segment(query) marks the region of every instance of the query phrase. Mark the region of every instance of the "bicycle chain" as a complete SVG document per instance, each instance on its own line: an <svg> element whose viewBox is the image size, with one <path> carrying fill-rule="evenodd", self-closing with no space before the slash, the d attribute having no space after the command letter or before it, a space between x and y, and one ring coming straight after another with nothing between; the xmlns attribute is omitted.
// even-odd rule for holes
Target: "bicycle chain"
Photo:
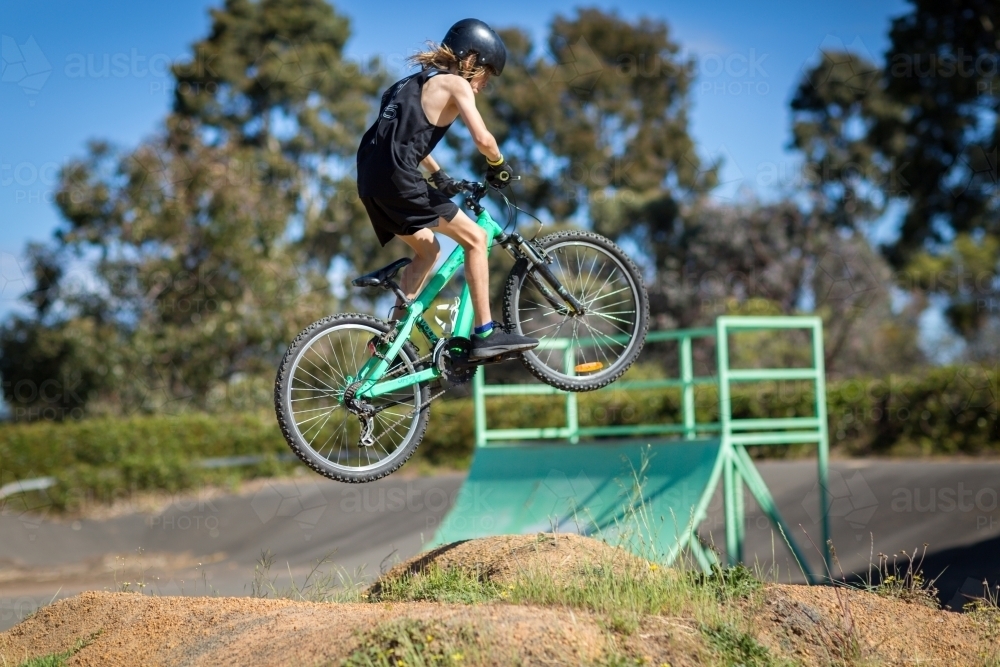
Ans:
<svg viewBox="0 0 1000 667"><path fill-rule="evenodd" d="M380 381L397 376L404 373L407 369L405 365L401 365L399 368L383 376ZM433 352L417 359L414 363L414 367L419 365L432 358Z"/></svg>
<svg viewBox="0 0 1000 667"><path fill-rule="evenodd" d="M422 410L428 407L430 403L439 398L447 392L443 390L438 393L431 396L426 403L423 404L420 409ZM416 412L415 410L411 410L411 412L401 417L392 424L391 423L390 428L402 422L415 416Z"/></svg>

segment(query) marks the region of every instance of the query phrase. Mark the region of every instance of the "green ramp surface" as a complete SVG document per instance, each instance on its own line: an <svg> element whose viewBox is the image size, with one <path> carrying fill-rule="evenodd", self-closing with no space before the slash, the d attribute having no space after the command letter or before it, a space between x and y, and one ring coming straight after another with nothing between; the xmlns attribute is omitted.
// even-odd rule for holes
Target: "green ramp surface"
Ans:
<svg viewBox="0 0 1000 667"><path fill-rule="evenodd" d="M428 548L484 536L546 532L576 533L603 539L611 544L621 544L641 556L672 561L702 520L721 470L720 440L650 440L646 439L579 444L530 443L506 446L494 445L477 449L466 481Z"/></svg>

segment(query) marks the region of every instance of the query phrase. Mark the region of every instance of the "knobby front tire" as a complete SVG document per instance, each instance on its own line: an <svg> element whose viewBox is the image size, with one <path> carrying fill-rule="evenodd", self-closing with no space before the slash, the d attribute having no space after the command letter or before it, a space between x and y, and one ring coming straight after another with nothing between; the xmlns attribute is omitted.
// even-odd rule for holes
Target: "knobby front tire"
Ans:
<svg viewBox="0 0 1000 667"><path fill-rule="evenodd" d="M357 377L359 370L371 357L368 342L391 329L386 322L364 314L341 314L328 317L312 324L297 336L285 354L277 373L274 396L277 419L283 435L294 453L313 470L331 479L344 482L370 482L394 472L410 457L424 436L429 418L429 389L426 384L410 386L370 401L377 408L382 408L374 418L374 445L361 445L361 421L345 407L342 401L347 376ZM390 372L404 365L407 375L417 370L418 353L408 341L390 368Z"/></svg>
<svg viewBox="0 0 1000 667"><path fill-rule="evenodd" d="M557 279L586 309L585 315L573 317L563 308L558 310L537 286L542 284L552 295L555 291L526 260L519 260L512 269L505 286L504 303L505 321L514 325L516 332L540 339L540 346L521 355L522 364L538 379L559 389L577 392L599 389L618 379L632 364L641 352L648 329L648 298L639 270L618 246L608 239L595 233L580 231L568 231L548 235L537 241L553 261L547 266Z"/></svg>

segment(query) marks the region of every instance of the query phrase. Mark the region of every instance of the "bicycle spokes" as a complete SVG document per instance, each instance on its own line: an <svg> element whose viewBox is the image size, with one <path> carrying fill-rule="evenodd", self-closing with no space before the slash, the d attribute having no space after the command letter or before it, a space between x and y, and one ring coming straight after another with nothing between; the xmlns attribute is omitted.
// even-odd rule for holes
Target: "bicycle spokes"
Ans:
<svg viewBox="0 0 1000 667"><path fill-rule="evenodd" d="M640 301L640 287L622 261L598 243L580 239L553 244L545 249L552 261L548 267L554 277L583 307L583 314L578 314L563 305L553 303L552 293L557 286L552 286L536 271L528 270L516 294L517 317L522 334L540 339L541 345L530 353L530 358L556 374L569 377L606 373L617 366L628 363L640 328L641 309L645 306Z"/></svg>
<svg viewBox="0 0 1000 667"><path fill-rule="evenodd" d="M421 403L420 387L412 386L370 400L357 398L349 390L353 380L370 358L369 341L382 333L371 327L352 323L329 329L311 340L301 351L295 360L288 385L288 399L293 425L303 444L333 465L356 470L363 470L379 465L396 456L411 434ZM413 361L401 353L396 365L405 364L407 372L413 372Z"/></svg>

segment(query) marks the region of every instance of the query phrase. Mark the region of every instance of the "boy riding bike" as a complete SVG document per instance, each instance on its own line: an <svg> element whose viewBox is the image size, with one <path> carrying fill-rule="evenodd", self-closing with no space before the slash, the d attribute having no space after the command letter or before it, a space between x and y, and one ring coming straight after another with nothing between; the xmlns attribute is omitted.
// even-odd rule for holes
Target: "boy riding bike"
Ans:
<svg viewBox="0 0 1000 667"><path fill-rule="evenodd" d="M378 120L366 133L358 153L358 189L382 245L397 235L415 251L416 261L404 258L352 280L355 287L388 289L395 294L397 319L388 321L363 313L333 313L309 325L294 338L278 366L274 395L277 422L292 451L314 471L340 482L371 482L395 471L411 456L427 430L431 403L453 386L471 381L480 366L516 357L538 380L563 391L591 391L609 385L627 371L641 351L648 328L648 298L639 269L613 241L591 231L568 229L527 240L515 225L501 227L480 202L492 189L505 187L515 176L475 107L475 94L503 68L507 53L499 37L484 23L472 19L456 23L440 46L412 58L424 69L394 84L382 97ZM453 181L429 154L457 117L461 116L489 164L486 182ZM514 261L503 287L504 328L493 328L489 305L487 254L500 248ZM443 337L433 332L424 315L464 264L467 279ZM440 266L431 273L440 252L432 227L460 243ZM465 194L463 205L476 215L475 223L448 198L460 192ZM432 188L419 172L420 165L431 172ZM400 285L394 279L401 268L408 267ZM415 335L427 342L418 349Z"/></svg>
<svg viewBox="0 0 1000 667"><path fill-rule="evenodd" d="M488 162L487 181L496 188L506 187L516 174L500 152L494 136L488 131L475 104L475 95L483 90L490 77L502 74L507 54L502 40L487 24L475 19L465 19L453 25L440 45L410 58L411 62L422 66L422 70L395 83L382 96L378 119L363 136L357 156L359 194L382 246L396 236L412 248L416 256L403 273L400 288L411 301L425 284L442 250L431 228L456 241L465 250L465 272L475 316L470 359L484 359L533 349L539 340L495 327L490 312L486 232L449 199L460 192L460 185L448 176L430 154L456 118L461 117L479 150ZM420 174L419 166L427 170L434 187ZM396 309L404 305L397 299Z"/></svg>

